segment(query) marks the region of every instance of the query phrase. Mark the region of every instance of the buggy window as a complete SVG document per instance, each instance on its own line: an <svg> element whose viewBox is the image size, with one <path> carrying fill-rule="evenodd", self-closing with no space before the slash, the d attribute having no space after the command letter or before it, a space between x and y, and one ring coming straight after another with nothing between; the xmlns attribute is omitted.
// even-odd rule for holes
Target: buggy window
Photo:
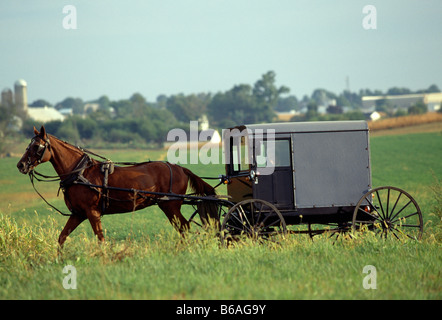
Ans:
<svg viewBox="0 0 442 320"><path fill-rule="evenodd" d="M291 165L290 156L290 141L286 139L282 140L278 140L270 141L265 140L257 141L256 151L256 163L258 168L264 168L269 166L280 167L288 167Z"/></svg>
<svg viewBox="0 0 442 320"><path fill-rule="evenodd" d="M231 138L232 158L233 170L234 172L247 171L249 170L249 164L250 166L249 157L249 147L248 138L244 136L240 136L240 143L234 142L233 138Z"/></svg>

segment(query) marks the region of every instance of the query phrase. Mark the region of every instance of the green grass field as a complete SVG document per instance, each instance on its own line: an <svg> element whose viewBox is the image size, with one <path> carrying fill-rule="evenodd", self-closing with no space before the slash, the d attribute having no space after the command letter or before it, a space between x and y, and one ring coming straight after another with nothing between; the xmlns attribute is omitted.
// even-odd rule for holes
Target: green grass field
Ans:
<svg viewBox="0 0 442 320"><path fill-rule="evenodd" d="M361 234L355 239L340 240L335 243L325 235L316 237L313 242L306 235L292 235L277 243L256 243L245 241L228 248L220 247L217 238L203 234L191 234L184 240L175 232L159 208L151 207L138 212L102 217L107 243L98 245L88 222L84 222L68 239L62 253L58 253L57 238L67 218L51 210L34 192L27 176L20 174L16 168L17 158L0 158L0 299L442 299L441 258L441 186L438 180L442 179L442 133L424 133L373 137L370 142L373 186L394 185L407 191L418 201L424 216L424 235L422 241L408 241L380 240L369 233ZM150 159L165 159L166 150L151 151L131 150L123 151L98 151L115 161L144 161ZM58 183L38 183L39 191L56 206L66 211L62 197L57 198ZM217 176L224 172L223 165L185 165L200 176ZM63 267L73 265L77 271L77 290L68 290L63 288ZM362 271L367 264L376 267L376 289L364 289L363 282L367 274ZM42 164L40 172L52 173L49 164ZM191 214L192 208L188 207L184 210L186 215ZM218 189L219 193L225 194L225 189Z"/></svg>

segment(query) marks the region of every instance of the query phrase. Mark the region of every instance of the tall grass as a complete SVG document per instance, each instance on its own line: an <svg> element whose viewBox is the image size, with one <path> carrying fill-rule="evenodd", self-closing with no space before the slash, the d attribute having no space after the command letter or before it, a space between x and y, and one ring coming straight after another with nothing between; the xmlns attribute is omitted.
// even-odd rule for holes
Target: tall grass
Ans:
<svg viewBox="0 0 442 320"><path fill-rule="evenodd" d="M54 220L45 217L38 225L18 224L10 217L0 214L0 298L39 299L207 299L363 299L389 298L434 299L441 298L439 241L430 236L421 242L380 240L370 232L362 233L351 240L342 238L337 241L326 234L310 239L306 236L290 236L275 242L265 241L258 243L248 239L223 247L215 236L207 233L191 233L184 239L174 232L161 232L153 237L141 235L123 240L111 240L100 246L91 234L81 233L66 243L66 247L59 252L53 240L59 228ZM375 265L378 271L378 290L367 290L362 287L363 276L362 270L365 265ZM65 290L62 285L64 275L61 270L67 265L76 266L78 277L77 290Z"/></svg>

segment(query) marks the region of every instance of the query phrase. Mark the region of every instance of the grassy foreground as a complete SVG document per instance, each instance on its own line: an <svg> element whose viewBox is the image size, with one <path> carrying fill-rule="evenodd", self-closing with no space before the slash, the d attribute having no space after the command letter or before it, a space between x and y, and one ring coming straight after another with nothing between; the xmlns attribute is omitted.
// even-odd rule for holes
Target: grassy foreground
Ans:
<svg viewBox="0 0 442 320"><path fill-rule="evenodd" d="M68 239L62 254L58 253L56 240L66 220L48 208L33 191L27 177L19 174L15 167L17 158L0 159L0 299L442 299L441 262L441 183L442 137L440 133L377 137L371 139L373 186L393 185L408 191L418 202L424 215L424 236L421 242L409 241L405 242L376 239L371 233L359 234L356 239L341 239L335 243L325 235L317 237L312 241L306 236L290 236L277 243L258 244L245 241L228 248L221 247L216 238L205 234L191 234L184 240L173 230L163 213L155 206L139 212L103 217L103 225L106 230L107 244L98 245L86 221ZM164 159L165 151L142 151L112 152L101 152L116 161L121 160L142 161L148 159ZM224 171L222 165L188 165L199 176L216 176ZM63 201L56 197L57 184L38 184L39 189L58 207L64 208ZM77 289L63 288L63 281L67 275L62 269L69 265L75 266L77 273ZM365 289L363 284L371 274L362 272L367 264L376 267L376 289ZM193 208L185 208L186 214L190 214ZM41 171L51 170L43 165Z"/></svg>

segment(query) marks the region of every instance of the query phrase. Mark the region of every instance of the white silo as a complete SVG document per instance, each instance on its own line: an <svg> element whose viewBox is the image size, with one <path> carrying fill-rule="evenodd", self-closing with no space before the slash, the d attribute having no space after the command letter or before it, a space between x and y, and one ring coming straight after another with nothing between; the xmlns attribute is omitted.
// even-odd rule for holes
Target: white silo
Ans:
<svg viewBox="0 0 442 320"><path fill-rule="evenodd" d="M16 81L14 85L15 97L15 103L17 111L19 114L23 114L23 115L27 114L28 103L27 100L27 84L25 80L21 79Z"/></svg>
<svg viewBox="0 0 442 320"><path fill-rule="evenodd" d="M10 108L13 104L13 94L11 89L10 88L6 88L2 90L1 95L1 105Z"/></svg>

